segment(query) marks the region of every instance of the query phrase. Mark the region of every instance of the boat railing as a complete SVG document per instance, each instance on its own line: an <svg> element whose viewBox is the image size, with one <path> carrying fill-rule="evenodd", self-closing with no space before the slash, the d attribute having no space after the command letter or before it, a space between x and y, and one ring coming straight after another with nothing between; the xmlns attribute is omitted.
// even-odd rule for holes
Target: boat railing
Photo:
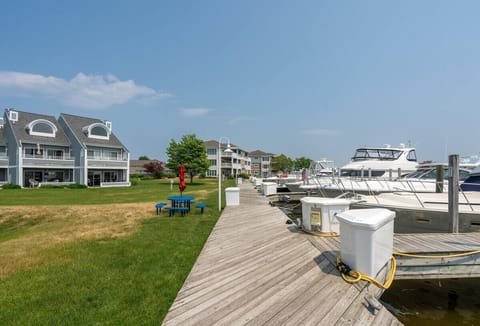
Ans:
<svg viewBox="0 0 480 326"><path fill-rule="evenodd" d="M459 187L459 192L462 193L463 197L464 197L466 202L470 208L472 212L473 210L474 212L474 208L472 204L468 198L466 194L460 186Z"/></svg>
<svg viewBox="0 0 480 326"><path fill-rule="evenodd" d="M425 182L427 180L407 180L409 181L402 181L411 188L408 190L402 189L402 193L409 193L413 195L416 199L422 208L425 208L425 203L428 203L428 201L425 201L420 198L417 188L413 186L413 184ZM468 195L468 191L463 191L459 182L458 187L459 194L463 197L465 201L463 204L469 207L470 211L476 212L475 207L476 204L472 202ZM378 193L374 191L368 191L374 198L378 205L380 201L378 197ZM350 191L350 193L354 193L354 191ZM347 192L345 190L345 195ZM448 204L448 199L446 203Z"/></svg>

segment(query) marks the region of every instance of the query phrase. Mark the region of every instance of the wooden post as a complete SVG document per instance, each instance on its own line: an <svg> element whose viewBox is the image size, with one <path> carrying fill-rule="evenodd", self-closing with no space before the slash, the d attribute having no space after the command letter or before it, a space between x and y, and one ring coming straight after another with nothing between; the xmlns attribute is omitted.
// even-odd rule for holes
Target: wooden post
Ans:
<svg viewBox="0 0 480 326"><path fill-rule="evenodd" d="M444 170L442 165L437 165L436 168L436 193L441 193L443 192L444 178Z"/></svg>
<svg viewBox="0 0 480 326"><path fill-rule="evenodd" d="M448 210L450 221L450 229L452 233L458 233L459 229L459 214L458 210L459 196L459 156L456 154L449 156L449 171L450 171L448 179Z"/></svg>

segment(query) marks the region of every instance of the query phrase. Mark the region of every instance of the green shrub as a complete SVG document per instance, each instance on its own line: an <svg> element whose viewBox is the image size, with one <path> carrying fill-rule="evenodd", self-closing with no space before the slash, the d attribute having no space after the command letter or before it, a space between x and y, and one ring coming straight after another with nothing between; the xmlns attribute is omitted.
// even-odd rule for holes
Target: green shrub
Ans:
<svg viewBox="0 0 480 326"><path fill-rule="evenodd" d="M89 188L85 185L80 184L76 183L72 183L74 184L70 184L66 187L69 189L84 189Z"/></svg>
<svg viewBox="0 0 480 326"><path fill-rule="evenodd" d="M2 189L21 189L21 186L13 184L6 184L2 186Z"/></svg>
<svg viewBox="0 0 480 326"><path fill-rule="evenodd" d="M46 184L41 186L42 189L62 189L65 187L62 185L63 186L50 184Z"/></svg>
<svg viewBox="0 0 480 326"><path fill-rule="evenodd" d="M140 181L140 179L138 178L132 178L131 177L130 182L132 186L136 186L139 185Z"/></svg>
<svg viewBox="0 0 480 326"><path fill-rule="evenodd" d="M247 179L248 180L250 178L249 175L245 174L246 173L242 173L237 176L240 177L243 179Z"/></svg>

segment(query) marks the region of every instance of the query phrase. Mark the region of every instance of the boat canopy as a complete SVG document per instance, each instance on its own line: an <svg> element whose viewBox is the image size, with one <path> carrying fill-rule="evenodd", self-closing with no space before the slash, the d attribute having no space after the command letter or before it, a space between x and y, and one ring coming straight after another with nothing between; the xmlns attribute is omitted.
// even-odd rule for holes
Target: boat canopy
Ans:
<svg viewBox="0 0 480 326"><path fill-rule="evenodd" d="M352 159L354 161L369 160L373 159L382 160L396 160L404 153L408 150L407 160L412 161L417 161L416 156L415 149L405 149L383 148L358 148L355 153Z"/></svg>

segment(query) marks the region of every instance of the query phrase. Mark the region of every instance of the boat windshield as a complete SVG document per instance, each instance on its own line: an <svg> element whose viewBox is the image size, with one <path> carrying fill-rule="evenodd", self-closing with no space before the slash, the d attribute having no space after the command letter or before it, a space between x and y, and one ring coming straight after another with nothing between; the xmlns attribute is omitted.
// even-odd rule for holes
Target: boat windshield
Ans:
<svg viewBox="0 0 480 326"><path fill-rule="evenodd" d="M397 159L401 156L402 152L401 150L389 149L370 149L360 148L362 149L357 149L353 158L351 158L355 161L365 160L369 159L388 160L395 160Z"/></svg>
<svg viewBox="0 0 480 326"><path fill-rule="evenodd" d="M339 174L343 177L380 177L384 176L386 171L384 170L370 170L372 171L364 170L353 170L347 169L345 170L341 170L341 174Z"/></svg>

